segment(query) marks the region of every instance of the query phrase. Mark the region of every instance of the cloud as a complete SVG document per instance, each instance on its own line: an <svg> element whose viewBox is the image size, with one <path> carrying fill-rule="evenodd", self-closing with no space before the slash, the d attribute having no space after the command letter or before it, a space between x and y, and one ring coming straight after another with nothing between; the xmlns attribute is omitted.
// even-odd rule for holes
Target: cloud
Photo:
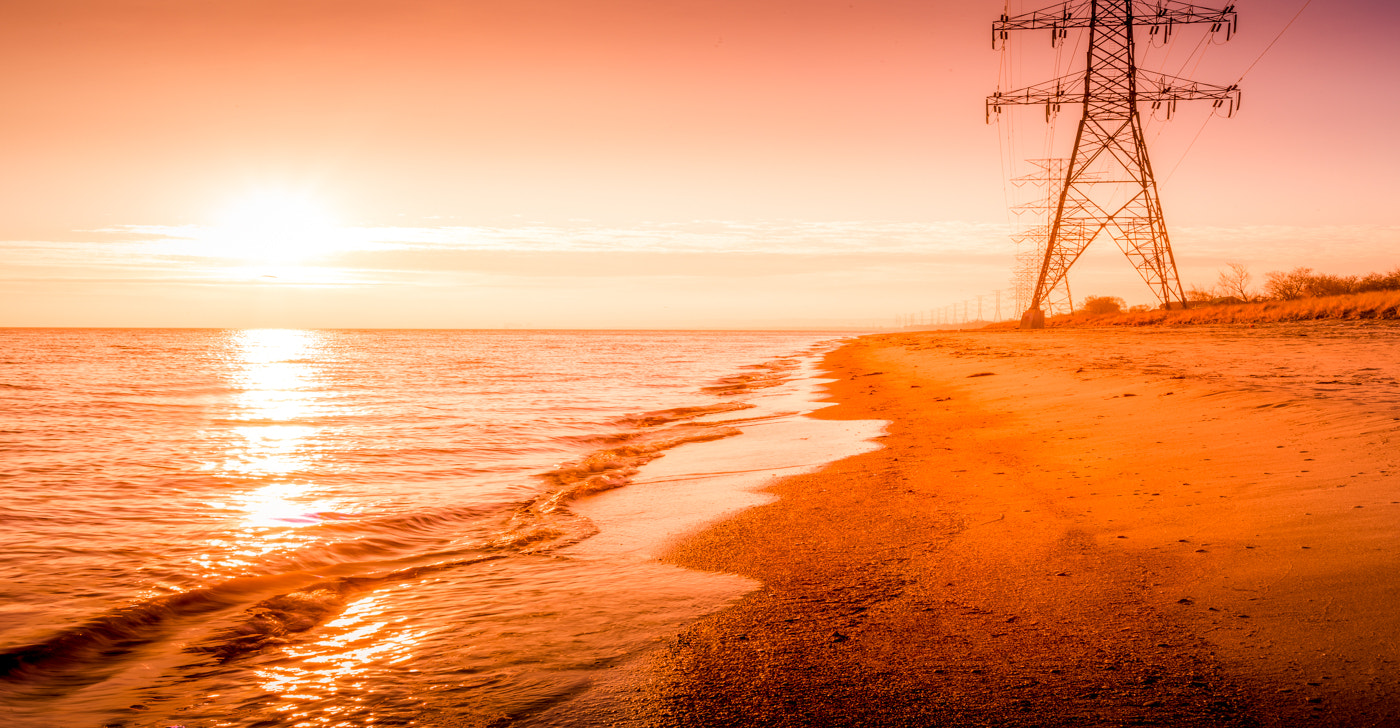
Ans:
<svg viewBox="0 0 1400 728"><path fill-rule="evenodd" d="M850 252L887 253L929 253L981 247L1004 239L1010 230L1007 225L957 222L922 223L842 221L749 223L701 220L688 222L646 224L625 228L587 225L583 222L572 226L528 225L508 227L462 226L402 227L389 226L343 227L336 232L340 249L350 251L410 248L528 252L642 252L822 254ZM97 237L112 243L123 241L167 246L191 254L200 254L200 244L218 239L218 229L199 226L126 225L92 231Z"/></svg>
<svg viewBox="0 0 1400 728"><path fill-rule="evenodd" d="M1400 226L1383 225L1275 226L1257 226L1229 227L1188 227L1172 232L1174 246L1179 257L1187 256L1206 259L1252 261L1275 267L1290 267L1304 265L1321 270L1330 270L1328 266L1383 265L1387 259L1393 264L1400 264Z"/></svg>

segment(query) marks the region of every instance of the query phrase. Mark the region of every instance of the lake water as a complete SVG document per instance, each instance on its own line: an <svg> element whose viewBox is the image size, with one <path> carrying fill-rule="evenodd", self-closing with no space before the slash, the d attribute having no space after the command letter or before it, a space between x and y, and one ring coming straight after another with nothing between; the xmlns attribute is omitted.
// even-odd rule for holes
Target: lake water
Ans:
<svg viewBox="0 0 1400 728"><path fill-rule="evenodd" d="M870 431L847 429L820 446L804 433L805 449L773 460L761 433L812 409L814 359L839 337L820 333L200 330L56 330L0 329L0 717L18 726L245 726L490 725L537 713L586 690L595 675L751 587L738 579L680 571L607 545L639 528L694 528L706 507L679 505L711 481L679 477L676 468L717 472L811 465L850 453ZM602 492L643 494L647 463L674 450L668 497L637 500L609 530L575 506ZM718 489L709 495L715 514L738 504ZM667 521L687 507L697 512L689 522Z"/></svg>

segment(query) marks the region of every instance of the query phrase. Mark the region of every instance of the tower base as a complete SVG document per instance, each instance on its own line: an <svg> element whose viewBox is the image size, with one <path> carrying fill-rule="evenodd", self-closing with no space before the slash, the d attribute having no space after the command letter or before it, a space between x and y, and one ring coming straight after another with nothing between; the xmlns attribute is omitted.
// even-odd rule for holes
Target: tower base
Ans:
<svg viewBox="0 0 1400 728"><path fill-rule="evenodd" d="M1033 308L1026 311L1021 318L1019 328L1024 329L1041 329L1045 328L1045 315L1042 309L1037 308Z"/></svg>

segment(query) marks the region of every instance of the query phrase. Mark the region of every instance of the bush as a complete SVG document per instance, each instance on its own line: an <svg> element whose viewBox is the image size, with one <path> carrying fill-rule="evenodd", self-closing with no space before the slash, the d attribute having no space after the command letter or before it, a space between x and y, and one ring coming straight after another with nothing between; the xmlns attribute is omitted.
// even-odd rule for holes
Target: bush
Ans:
<svg viewBox="0 0 1400 728"><path fill-rule="evenodd" d="M1083 300L1080 311L1092 315L1104 315L1121 313L1127 305L1124 299L1118 297L1104 296L1090 296Z"/></svg>
<svg viewBox="0 0 1400 728"><path fill-rule="evenodd" d="M1203 303L1208 302L1216 298L1214 290L1207 288L1202 288L1193 284L1186 289L1185 294L1187 302L1194 303Z"/></svg>
<svg viewBox="0 0 1400 728"><path fill-rule="evenodd" d="M1386 274L1372 273L1360 278L1356 283L1356 292L1360 293L1382 291L1400 290L1400 267Z"/></svg>
<svg viewBox="0 0 1400 728"><path fill-rule="evenodd" d="M1268 273L1266 277L1265 292L1269 298L1286 301L1304 298L1315 298L1373 292L1400 290L1400 267L1386 274L1372 273L1362 277L1314 273L1310 268L1300 267L1286 273L1277 271Z"/></svg>
<svg viewBox="0 0 1400 728"><path fill-rule="evenodd" d="M1356 291L1358 281L1357 277L1344 277L1325 274L1317 274L1307 278L1304 284L1305 295L1311 297L1321 297L1352 294Z"/></svg>

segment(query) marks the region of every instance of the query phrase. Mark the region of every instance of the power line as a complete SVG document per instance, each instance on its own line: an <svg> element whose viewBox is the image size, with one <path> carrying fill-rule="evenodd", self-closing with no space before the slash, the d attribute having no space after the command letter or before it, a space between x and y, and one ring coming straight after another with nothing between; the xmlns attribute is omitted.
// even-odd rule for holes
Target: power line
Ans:
<svg viewBox="0 0 1400 728"><path fill-rule="evenodd" d="M1252 70L1282 37L1307 8L1313 0L1305 0L1302 6L1259 55L1245 70L1241 75L1236 85ZM1205 120L1174 166L1164 178L1164 182L1169 180L1181 165L1196 143L1215 114L1210 114Z"/></svg>
<svg viewBox="0 0 1400 728"><path fill-rule="evenodd" d="M1164 182L1169 181L1174 174L1184 161L1189 153L1203 133L1210 120L1216 117L1214 113L1208 115L1197 132L1172 168L1163 179Z"/></svg>
<svg viewBox="0 0 1400 728"><path fill-rule="evenodd" d="M1308 7L1313 0L1306 0L1300 9L1260 54L1245 70L1240 77L1240 82L1247 75L1272 48Z"/></svg>

